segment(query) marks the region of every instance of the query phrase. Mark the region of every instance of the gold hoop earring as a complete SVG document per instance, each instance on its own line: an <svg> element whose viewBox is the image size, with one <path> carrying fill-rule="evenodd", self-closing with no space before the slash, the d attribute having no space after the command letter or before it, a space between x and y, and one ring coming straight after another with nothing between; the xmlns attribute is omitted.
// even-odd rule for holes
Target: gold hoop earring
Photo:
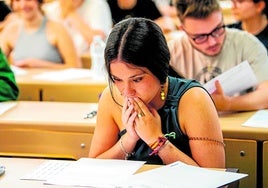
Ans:
<svg viewBox="0 0 268 188"><path fill-rule="evenodd" d="M164 91L164 86L161 86L161 90L160 95L161 100L164 101L166 97L166 95Z"/></svg>

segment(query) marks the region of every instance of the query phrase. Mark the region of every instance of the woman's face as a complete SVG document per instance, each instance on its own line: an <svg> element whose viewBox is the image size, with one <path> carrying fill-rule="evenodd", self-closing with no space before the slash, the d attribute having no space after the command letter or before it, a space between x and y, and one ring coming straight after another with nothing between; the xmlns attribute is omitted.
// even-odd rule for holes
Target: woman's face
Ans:
<svg viewBox="0 0 268 188"><path fill-rule="evenodd" d="M148 105L149 103L153 103L154 99L160 99L160 95L161 85L159 81L148 69L143 67L139 67L120 61L115 61L110 64L110 69L113 81L115 85L118 89L123 97L126 98L137 97L143 100L143 102L147 104Z"/></svg>
<svg viewBox="0 0 268 188"><path fill-rule="evenodd" d="M37 14L41 12L40 8L38 7L40 6L38 0L14 0L13 3L14 4L16 4L17 10L20 15L23 19L30 20L35 18Z"/></svg>
<svg viewBox="0 0 268 188"><path fill-rule="evenodd" d="M232 0L232 13L235 19L241 21L252 18L253 17L256 15L258 15L262 14L263 6L260 4L264 2L254 3L253 0Z"/></svg>
<svg viewBox="0 0 268 188"><path fill-rule="evenodd" d="M11 5L12 11L17 12L19 9L19 1L17 0L12 0L11 3Z"/></svg>
<svg viewBox="0 0 268 188"><path fill-rule="evenodd" d="M118 6L122 9L126 9L127 10L131 9L136 5L137 1L138 0L117 0L118 4Z"/></svg>

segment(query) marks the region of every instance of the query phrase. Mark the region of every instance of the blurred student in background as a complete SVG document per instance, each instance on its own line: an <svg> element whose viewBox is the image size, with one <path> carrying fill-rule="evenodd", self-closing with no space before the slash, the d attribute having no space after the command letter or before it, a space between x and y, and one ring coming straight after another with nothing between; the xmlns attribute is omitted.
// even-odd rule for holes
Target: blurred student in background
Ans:
<svg viewBox="0 0 268 188"><path fill-rule="evenodd" d="M171 67L176 71L180 73L187 78L192 78L197 80L203 84L244 61L248 61L258 81L257 85L249 90L242 91L236 95L230 96L226 96L219 81L214 82L216 90L211 94L218 111L247 111L268 108L268 60L267 51L260 41L254 36L244 31L225 27L220 5L218 0L176 0L176 4L178 15L181 21L184 34L179 38L170 42L169 46L171 53Z"/></svg>
<svg viewBox="0 0 268 188"><path fill-rule="evenodd" d="M16 1L12 1L12 4L8 4L4 1L0 1L0 32L10 23L14 21L18 21L20 20L16 10L17 10Z"/></svg>
<svg viewBox="0 0 268 188"><path fill-rule="evenodd" d="M0 102L2 102L12 100L16 100L19 94L18 86L17 86L14 75L10 67L6 57L0 48L0 88Z"/></svg>
<svg viewBox="0 0 268 188"><path fill-rule="evenodd" d="M41 8L43 1L41 0L14 0L10 2L16 1L18 7L17 11L20 17L21 21L10 24L2 31L0 43L3 51L9 59L12 64L19 67L37 67L56 68L81 67L80 60L78 57L72 40L69 34L61 24L49 20L42 12Z"/></svg>
<svg viewBox="0 0 268 188"><path fill-rule="evenodd" d="M51 3L47 3L44 8L44 10L50 18L57 20L64 24L71 35L74 41L79 56L81 56L89 51L89 48L94 36L99 35L105 40L112 27L112 22L111 13L108 5L106 0L56 0Z"/></svg>
<svg viewBox="0 0 268 188"><path fill-rule="evenodd" d="M232 13L234 17L238 22L228 25L228 27L236 28L239 29L244 30L256 36L265 46L268 51L268 20L267 22L268 16L268 0L232 0Z"/></svg>
<svg viewBox="0 0 268 188"><path fill-rule="evenodd" d="M5 24L5 20L10 13L11 13L11 9L10 8L6 3L5 1L1 0L0 1L0 31L1 31Z"/></svg>
<svg viewBox="0 0 268 188"><path fill-rule="evenodd" d="M172 19L168 19L168 17L164 17L158 8L155 2L151 0L107 0L111 10L113 22L114 25L124 19L132 17L140 17L150 19L156 22L161 28L165 33L175 29L174 23L173 23Z"/></svg>

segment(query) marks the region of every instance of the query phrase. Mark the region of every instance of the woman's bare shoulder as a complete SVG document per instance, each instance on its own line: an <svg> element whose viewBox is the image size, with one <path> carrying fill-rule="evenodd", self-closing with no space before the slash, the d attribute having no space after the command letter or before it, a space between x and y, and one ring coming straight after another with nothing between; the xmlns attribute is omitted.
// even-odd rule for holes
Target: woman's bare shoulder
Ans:
<svg viewBox="0 0 268 188"><path fill-rule="evenodd" d="M6 53L10 53L10 49L11 50L13 49L15 44L17 40L19 35L20 29L22 27L21 22L13 22L6 25L6 26L1 32L0 38L1 42L1 45L5 52Z"/></svg>
<svg viewBox="0 0 268 188"><path fill-rule="evenodd" d="M61 22L49 19L48 18L47 25L48 29L52 30L53 31L61 31L59 32L63 31L61 30L66 31L66 29L63 24L62 22L61 24Z"/></svg>
<svg viewBox="0 0 268 188"><path fill-rule="evenodd" d="M108 85L103 91L101 94L99 102L99 105L104 105L105 107L109 107L109 109L114 109L111 111L115 112L117 109L121 111L122 103L122 96L120 95L118 95L117 89L112 87L111 89Z"/></svg>
<svg viewBox="0 0 268 188"><path fill-rule="evenodd" d="M105 101L103 102L107 105L108 104L112 106L113 106L115 102L114 102L110 87L108 85L102 92L100 96L100 102Z"/></svg>
<svg viewBox="0 0 268 188"><path fill-rule="evenodd" d="M7 37L10 36L14 37L14 34L17 34L19 32L19 28L22 26L22 22L17 21L13 21L15 22L12 22L6 25L4 29L2 31L1 35L6 35ZM11 32L13 35L10 35Z"/></svg>

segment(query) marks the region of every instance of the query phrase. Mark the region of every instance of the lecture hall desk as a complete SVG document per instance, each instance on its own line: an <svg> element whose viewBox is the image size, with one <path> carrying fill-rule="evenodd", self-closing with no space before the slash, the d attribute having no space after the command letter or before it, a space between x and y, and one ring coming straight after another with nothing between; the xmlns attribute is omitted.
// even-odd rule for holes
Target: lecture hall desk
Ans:
<svg viewBox="0 0 268 188"><path fill-rule="evenodd" d="M17 106L0 116L0 155L30 156L45 157L68 158L76 159L87 156L92 136L94 131L96 119L82 119L86 114L92 110L98 108L96 103L61 102L19 101ZM267 162L268 156L268 129L244 127L240 125L247 120L255 112L245 112L226 115L221 115L220 119L226 146L226 168L239 168L240 172L249 174L249 177L240 180L240 188L248 188L257 187L257 180L259 184L267 185L268 173L268 166Z"/></svg>
<svg viewBox="0 0 268 188"><path fill-rule="evenodd" d="M19 100L26 101L46 101L81 102L98 102L99 97L104 88L107 86L107 82L105 81L94 80L93 78L84 78L71 80L60 82L56 81L40 80L34 79L33 76L44 72L53 71L57 71L57 69L33 68L23 69L28 73L23 75L16 75L16 81L19 87L20 91Z"/></svg>
<svg viewBox="0 0 268 188"><path fill-rule="evenodd" d="M87 113L97 109L97 103L61 102L51 102L29 101L18 101L16 106L11 109L0 116L0 155L13 156L24 156L43 157L60 158L77 159L88 156L89 148L95 127L96 117L89 119L84 119Z"/></svg>
<svg viewBox="0 0 268 188"><path fill-rule="evenodd" d="M223 132L223 136L225 140L226 148L225 146L226 154L226 165L228 168L233 167L239 168L239 172L249 174L249 177L245 179L240 181L240 187L243 188L267 188L268 186L268 128L246 127L241 125L248 120L256 111L251 112L245 112L229 114L220 114L220 121Z"/></svg>

